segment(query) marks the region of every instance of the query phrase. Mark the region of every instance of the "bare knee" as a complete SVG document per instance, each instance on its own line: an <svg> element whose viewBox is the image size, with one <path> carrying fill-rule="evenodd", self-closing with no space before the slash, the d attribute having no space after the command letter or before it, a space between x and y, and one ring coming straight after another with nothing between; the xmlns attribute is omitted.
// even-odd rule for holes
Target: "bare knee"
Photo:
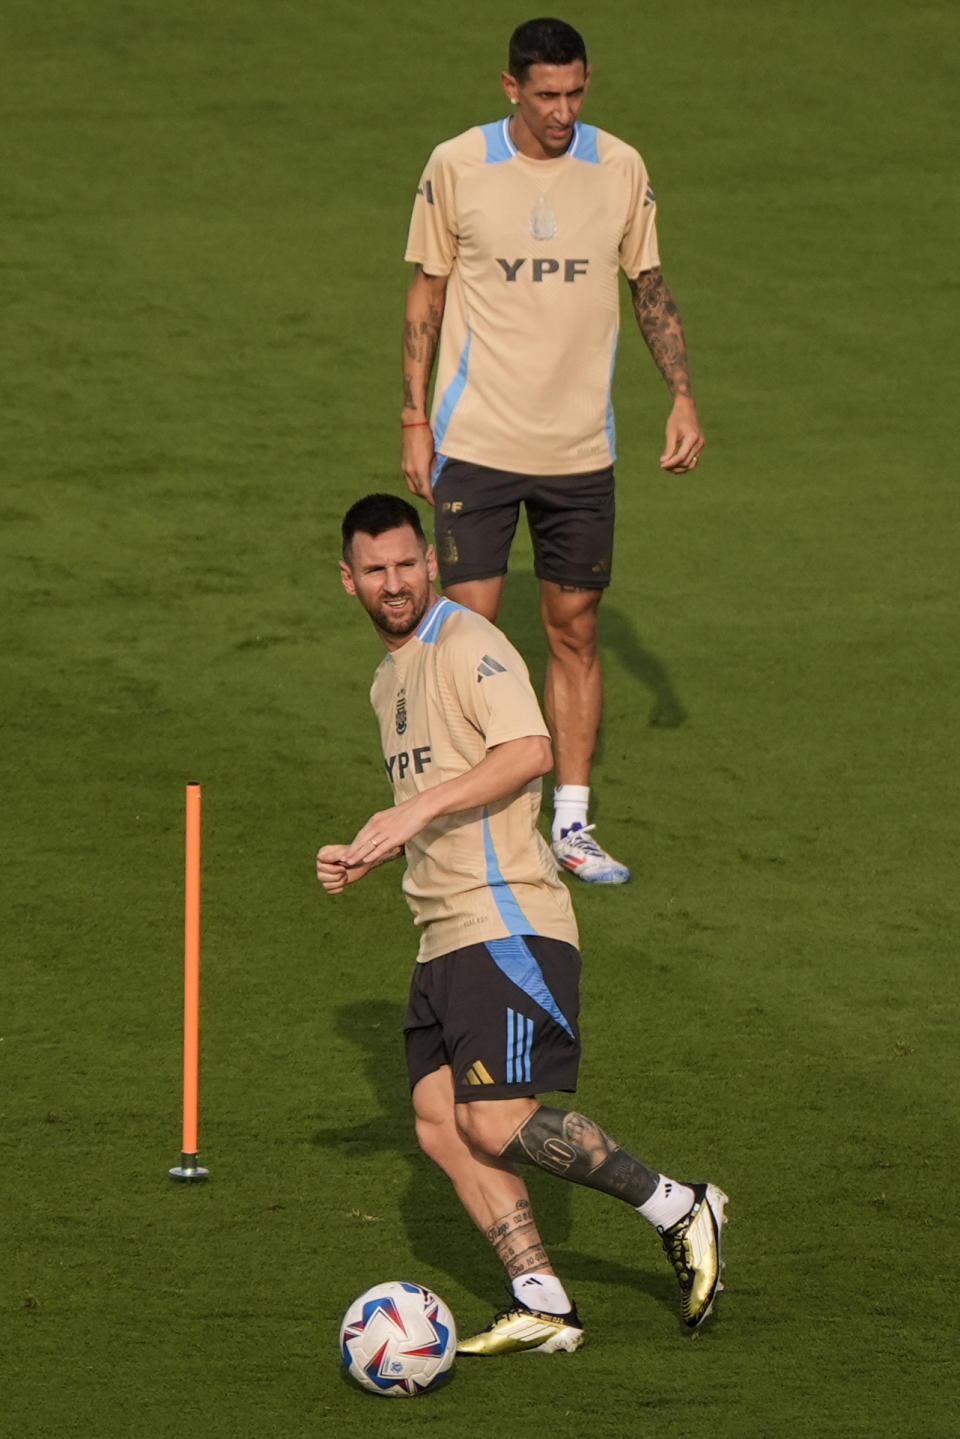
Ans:
<svg viewBox="0 0 960 1439"><path fill-rule="evenodd" d="M449 1175L466 1151L456 1123L452 1075L449 1066L443 1066L416 1082L412 1095L417 1140L423 1152Z"/></svg>
<svg viewBox="0 0 960 1439"><path fill-rule="evenodd" d="M463 1142L452 1113L448 1116L441 1117L417 1115L415 1121L415 1132L421 1150L448 1174L462 1153Z"/></svg>
<svg viewBox="0 0 960 1439"><path fill-rule="evenodd" d="M597 636L595 626L588 634L576 628L560 629L550 629L546 631L550 655L555 660L568 665L589 666L595 662L598 655Z"/></svg>
<svg viewBox="0 0 960 1439"><path fill-rule="evenodd" d="M517 1099L519 1100L481 1101L458 1104L456 1108L456 1121L460 1132L466 1142L475 1152L491 1157L499 1156L518 1128L539 1107L534 1099Z"/></svg>
<svg viewBox="0 0 960 1439"><path fill-rule="evenodd" d="M566 591L557 586L548 587L544 585L542 616L545 633L553 656L562 660L590 663L597 654L598 608L602 592L584 590Z"/></svg>

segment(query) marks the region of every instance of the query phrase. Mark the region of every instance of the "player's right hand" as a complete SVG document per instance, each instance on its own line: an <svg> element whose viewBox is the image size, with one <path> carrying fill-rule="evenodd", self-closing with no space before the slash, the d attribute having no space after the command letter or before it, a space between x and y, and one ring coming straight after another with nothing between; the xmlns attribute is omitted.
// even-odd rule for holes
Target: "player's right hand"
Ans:
<svg viewBox="0 0 960 1439"><path fill-rule="evenodd" d="M433 505L431 478L435 463L435 454L432 428L427 424L410 426L409 422L403 433L401 467L411 493Z"/></svg>
<svg viewBox="0 0 960 1439"><path fill-rule="evenodd" d="M329 894L337 894L342 892L351 878L360 877L355 875L348 877L348 871L344 859L348 846L341 844L323 846L317 853L316 862L317 879Z"/></svg>

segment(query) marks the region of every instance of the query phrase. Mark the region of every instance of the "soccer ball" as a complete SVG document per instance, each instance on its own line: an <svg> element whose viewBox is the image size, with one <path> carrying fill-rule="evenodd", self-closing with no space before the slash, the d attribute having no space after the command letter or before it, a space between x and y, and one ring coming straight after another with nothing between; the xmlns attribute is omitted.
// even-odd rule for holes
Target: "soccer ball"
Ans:
<svg viewBox="0 0 960 1439"><path fill-rule="evenodd" d="M358 1384L378 1395L393 1397L416 1396L435 1386L453 1364L457 1342L454 1320L445 1303L428 1289L412 1283L395 1281L377 1284L358 1297L345 1313L340 1332L340 1347L347 1372Z"/></svg>

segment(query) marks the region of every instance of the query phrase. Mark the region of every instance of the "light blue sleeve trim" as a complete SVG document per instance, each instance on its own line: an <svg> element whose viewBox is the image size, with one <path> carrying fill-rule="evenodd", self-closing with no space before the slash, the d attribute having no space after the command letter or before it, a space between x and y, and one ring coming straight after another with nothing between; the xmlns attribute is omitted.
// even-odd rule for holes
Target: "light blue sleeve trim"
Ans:
<svg viewBox="0 0 960 1439"><path fill-rule="evenodd" d="M509 134L509 117L497 121L480 126L486 142L486 164L499 163L512 159L517 153Z"/></svg>
<svg viewBox="0 0 960 1439"><path fill-rule="evenodd" d="M431 609L416 632L416 638L424 644L436 643L442 627L455 611L463 607L442 596Z"/></svg>
<svg viewBox="0 0 960 1439"><path fill-rule="evenodd" d="M614 412L612 400L612 390L619 335L619 326L614 337L611 359L608 392L607 411L605 429L610 455L611 464L616 460L616 441Z"/></svg>
<svg viewBox="0 0 960 1439"><path fill-rule="evenodd" d="M509 885L504 879L495 850L490 829L488 813L485 809L483 819L483 828L486 869L486 881L492 892L502 920L511 935L534 934L539 933L527 919Z"/></svg>
<svg viewBox="0 0 960 1439"><path fill-rule="evenodd" d="M600 164L600 159L598 147L598 131L596 126L576 122L574 137L568 152L572 157L591 164Z"/></svg>
<svg viewBox="0 0 960 1439"><path fill-rule="evenodd" d="M434 431L434 443L436 451L442 450L442 443L454 411L466 386L472 337L472 332L468 331L467 338L460 359L456 373L443 396L438 408Z"/></svg>
<svg viewBox="0 0 960 1439"><path fill-rule="evenodd" d="M449 457L435 452L435 460L433 469L430 478L431 488L435 489L443 468L447 464Z"/></svg>

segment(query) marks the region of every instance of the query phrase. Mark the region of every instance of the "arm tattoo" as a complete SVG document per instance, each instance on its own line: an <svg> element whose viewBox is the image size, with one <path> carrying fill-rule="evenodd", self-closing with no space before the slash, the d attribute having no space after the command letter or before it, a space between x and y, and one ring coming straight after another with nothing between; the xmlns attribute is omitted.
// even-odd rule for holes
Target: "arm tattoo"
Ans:
<svg viewBox="0 0 960 1439"><path fill-rule="evenodd" d="M426 315L417 322L405 322L403 333L404 350L407 357L415 361L425 361L429 370L439 341L443 310L432 302L427 308Z"/></svg>
<svg viewBox="0 0 960 1439"><path fill-rule="evenodd" d="M683 328L678 309L658 266L629 281L637 322L655 362L674 396L692 396Z"/></svg>
<svg viewBox="0 0 960 1439"><path fill-rule="evenodd" d="M519 1163L528 1163L556 1176L622 1199L636 1207L645 1202L654 1192L659 1176L624 1150L589 1118L580 1114L542 1105L521 1126L501 1153L503 1157Z"/></svg>
<svg viewBox="0 0 960 1439"><path fill-rule="evenodd" d="M515 1208L486 1231L486 1236L511 1279L530 1272L538 1272L548 1266L549 1261L538 1232L529 1199L517 1201Z"/></svg>
<svg viewBox="0 0 960 1439"><path fill-rule="evenodd" d="M425 311L413 319L405 319L403 330L404 374L404 410L416 410L417 405L413 392L413 367L418 368L428 381L432 371L440 336L444 305L428 300ZM422 275L422 267L417 266L417 273Z"/></svg>

